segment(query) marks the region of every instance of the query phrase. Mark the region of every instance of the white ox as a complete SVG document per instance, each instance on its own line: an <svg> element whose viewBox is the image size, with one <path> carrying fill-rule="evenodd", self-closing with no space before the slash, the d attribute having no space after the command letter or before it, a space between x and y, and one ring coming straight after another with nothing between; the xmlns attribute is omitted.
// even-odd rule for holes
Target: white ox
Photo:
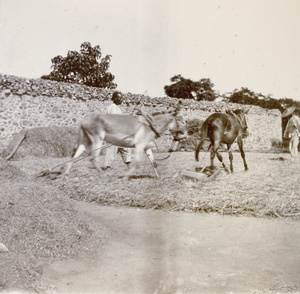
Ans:
<svg viewBox="0 0 300 294"><path fill-rule="evenodd" d="M164 113L155 113L151 115L145 115L139 116L124 114L92 114L83 119L80 126L83 134L83 142L80 142L78 147L72 159L76 160L86 150L92 155L92 164L102 176L104 172L101 168L99 162L99 156L104 142L121 147L130 147L135 148L134 153L134 158L126 177L132 176L145 151L155 170L156 175L158 178L158 173L156 169L156 165L151 148L155 139L168 130L172 133L175 141L186 138L186 131L185 124L181 116L178 116L181 107L176 107L175 111ZM68 162L61 168L60 173L63 174L69 173L74 160Z"/></svg>

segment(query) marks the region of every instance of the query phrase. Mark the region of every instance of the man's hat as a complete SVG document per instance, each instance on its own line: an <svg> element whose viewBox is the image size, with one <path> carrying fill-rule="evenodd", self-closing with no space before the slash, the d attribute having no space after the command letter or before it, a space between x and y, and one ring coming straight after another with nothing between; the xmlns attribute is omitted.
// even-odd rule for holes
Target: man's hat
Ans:
<svg viewBox="0 0 300 294"><path fill-rule="evenodd" d="M282 114L282 117L286 117L293 113L295 111L296 107L294 106L290 106L292 107L288 107Z"/></svg>

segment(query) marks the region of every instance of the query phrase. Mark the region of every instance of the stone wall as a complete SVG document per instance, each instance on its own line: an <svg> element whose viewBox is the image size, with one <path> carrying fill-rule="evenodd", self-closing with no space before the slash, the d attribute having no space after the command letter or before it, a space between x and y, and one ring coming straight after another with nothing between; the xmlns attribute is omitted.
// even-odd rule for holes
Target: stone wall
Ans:
<svg viewBox="0 0 300 294"><path fill-rule="evenodd" d="M26 79L13 76L9 76L0 74L0 147L7 146L14 136L23 129L27 129L36 127L57 126L77 126L82 118L87 115L94 112L105 112L112 94L114 90L109 90L73 84L61 83L39 79ZM182 102L184 107L182 113L186 120L197 118L203 121L210 114L216 111L224 111L228 109L244 108L249 109L248 117L248 123L250 135L245 141L245 150L265 150L270 148L273 141L281 141L282 137L281 122L281 113L277 110L266 110L259 107L221 102L196 101L183 98ZM129 93L124 93L124 111L131 113L137 104L147 112L159 111L171 109L178 103L178 99L166 97L151 97Z"/></svg>

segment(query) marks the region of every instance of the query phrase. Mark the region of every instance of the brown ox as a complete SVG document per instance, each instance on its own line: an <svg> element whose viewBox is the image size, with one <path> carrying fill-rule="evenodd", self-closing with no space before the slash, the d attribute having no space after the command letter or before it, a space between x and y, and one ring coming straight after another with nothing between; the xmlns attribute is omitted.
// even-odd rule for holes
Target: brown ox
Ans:
<svg viewBox="0 0 300 294"><path fill-rule="evenodd" d="M104 140L106 143L122 147L130 147L135 148L133 161L127 174L128 177L133 174L145 151L154 168L157 176L156 164L154 158L151 148L155 139L168 130L172 132L175 141L185 138L185 124L180 116L178 116L179 108L177 107L174 111L166 113L155 113L151 115L147 115L137 116L125 114L92 114L83 119L80 126L83 134L83 141L78 147L72 159L76 159L86 150L91 153L93 166L98 170L101 175L104 173L99 164L99 157ZM72 166L73 162L69 160L62 168L60 172L64 174L69 172Z"/></svg>
<svg viewBox="0 0 300 294"><path fill-rule="evenodd" d="M218 158L225 170L228 172L228 170L223 161L223 159L219 151L221 144L226 144L228 149L229 156L230 162L230 169L233 173L233 155L231 150L231 146L236 139L243 159L245 170L249 170L246 162L245 155L243 148L243 143L242 138L247 137L248 135L248 128L245 114L248 113L241 110L237 110L232 111L225 113L215 113L209 116L204 122L201 129L201 140L198 144L196 148L195 155L196 160L198 161L199 152L203 145L205 140L209 139L211 144L211 168L212 170L214 167L213 161L216 154Z"/></svg>

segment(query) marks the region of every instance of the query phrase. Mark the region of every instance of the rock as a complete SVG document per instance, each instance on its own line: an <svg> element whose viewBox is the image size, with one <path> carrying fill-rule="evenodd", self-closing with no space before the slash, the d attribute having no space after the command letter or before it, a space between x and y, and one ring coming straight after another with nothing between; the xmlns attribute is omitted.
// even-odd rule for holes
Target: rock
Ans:
<svg viewBox="0 0 300 294"><path fill-rule="evenodd" d="M0 252L9 252L8 248L2 243L0 243Z"/></svg>
<svg viewBox="0 0 300 294"><path fill-rule="evenodd" d="M11 94L11 90L7 89L4 91L5 96L9 96Z"/></svg>

